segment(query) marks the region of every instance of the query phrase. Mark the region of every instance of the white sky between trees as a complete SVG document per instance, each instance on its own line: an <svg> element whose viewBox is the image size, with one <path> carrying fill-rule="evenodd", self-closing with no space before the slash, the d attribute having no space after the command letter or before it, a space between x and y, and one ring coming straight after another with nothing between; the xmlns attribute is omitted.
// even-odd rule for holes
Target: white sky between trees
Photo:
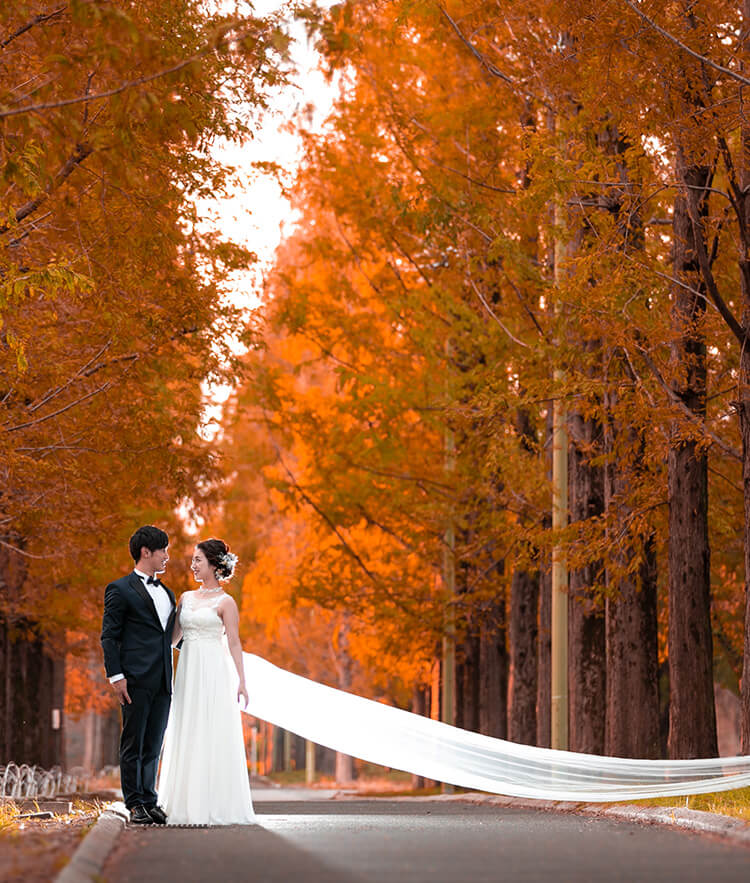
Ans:
<svg viewBox="0 0 750 883"><path fill-rule="evenodd" d="M294 39L291 49L292 60L297 71L289 84L273 91L269 104L269 109L260 120L250 118L250 123L255 130L255 137L243 144L232 144L218 140L212 149L219 160L236 169L236 185L225 197L197 200L197 206L203 229L219 232L223 238L244 246L258 255L258 263L247 272L235 274L231 284L230 299L233 304L248 312L259 305L264 277L272 266L276 249L284 237L290 234L295 224L295 214L274 177L256 172L252 165L259 162L274 162L286 169L290 182L301 159L301 146L298 138L285 127L308 104L315 109L309 128L319 129L330 112L336 88L328 84L319 68L319 55L308 41L302 24L289 21L289 27ZM201 435L209 440L216 437L223 404L231 393L232 386L205 384L204 391L206 404ZM235 10L239 15L252 13L262 17L287 6L277 0L258 0L254 3L229 4L219 0L206 5L226 11ZM335 0L318 0L320 6L331 6ZM241 353L242 346L237 342L232 348Z"/></svg>

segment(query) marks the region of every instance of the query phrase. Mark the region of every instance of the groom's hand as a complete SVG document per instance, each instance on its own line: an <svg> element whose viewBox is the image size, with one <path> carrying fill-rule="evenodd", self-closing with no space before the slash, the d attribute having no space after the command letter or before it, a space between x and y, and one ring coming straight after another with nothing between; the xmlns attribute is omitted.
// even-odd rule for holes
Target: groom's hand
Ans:
<svg viewBox="0 0 750 883"><path fill-rule="evenodd" d="M131 704L131 699L128 693L127 686L127 680L123 677L112 685L119 701L120 705Z"/></svg>

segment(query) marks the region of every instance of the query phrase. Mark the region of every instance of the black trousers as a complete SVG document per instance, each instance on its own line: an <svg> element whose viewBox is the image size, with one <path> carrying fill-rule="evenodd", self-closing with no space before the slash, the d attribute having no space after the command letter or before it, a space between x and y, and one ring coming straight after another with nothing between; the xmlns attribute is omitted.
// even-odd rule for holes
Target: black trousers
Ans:
<svg viewBox="0 0 750 883"><path fill-rule="evenodd" d="M157 803L156 780L159 759L170 706L171 696L165 689L151 690L129 686L128 691L132 702L121 706L123 728L120 743L120 771L123 796L126 807L131 810L135 805L153 806Z"/></svg>

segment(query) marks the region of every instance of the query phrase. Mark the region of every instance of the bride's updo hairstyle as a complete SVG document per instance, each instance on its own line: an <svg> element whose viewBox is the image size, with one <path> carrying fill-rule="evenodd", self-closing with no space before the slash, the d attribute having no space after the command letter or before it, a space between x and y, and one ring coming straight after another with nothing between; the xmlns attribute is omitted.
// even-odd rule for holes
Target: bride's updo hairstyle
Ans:
<svg viewBox="0 0 750 883"><path fill-rule="evenodd" d="M232 576L238 560L237 556L229 552L229 548L225 542L219 539L211 538L210 539L202 541L197 544L197 548L201 550L210 566L214 568L215 574L218 580L227 580Z"/></svg>

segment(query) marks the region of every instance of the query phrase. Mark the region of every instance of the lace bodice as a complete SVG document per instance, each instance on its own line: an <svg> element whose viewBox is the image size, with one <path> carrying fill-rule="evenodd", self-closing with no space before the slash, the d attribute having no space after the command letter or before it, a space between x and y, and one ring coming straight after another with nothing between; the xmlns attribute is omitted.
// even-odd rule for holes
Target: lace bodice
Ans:
<svg viewBox="0 0 750 883"><path fill-rule="evenodd" d="M181 605L180 622L183 632L183 640L187 642L198 640L221 640L224 633L224 625L217 609L220 602L224 596L223 592L206 600L192 592L184 594Z"/></svg>

